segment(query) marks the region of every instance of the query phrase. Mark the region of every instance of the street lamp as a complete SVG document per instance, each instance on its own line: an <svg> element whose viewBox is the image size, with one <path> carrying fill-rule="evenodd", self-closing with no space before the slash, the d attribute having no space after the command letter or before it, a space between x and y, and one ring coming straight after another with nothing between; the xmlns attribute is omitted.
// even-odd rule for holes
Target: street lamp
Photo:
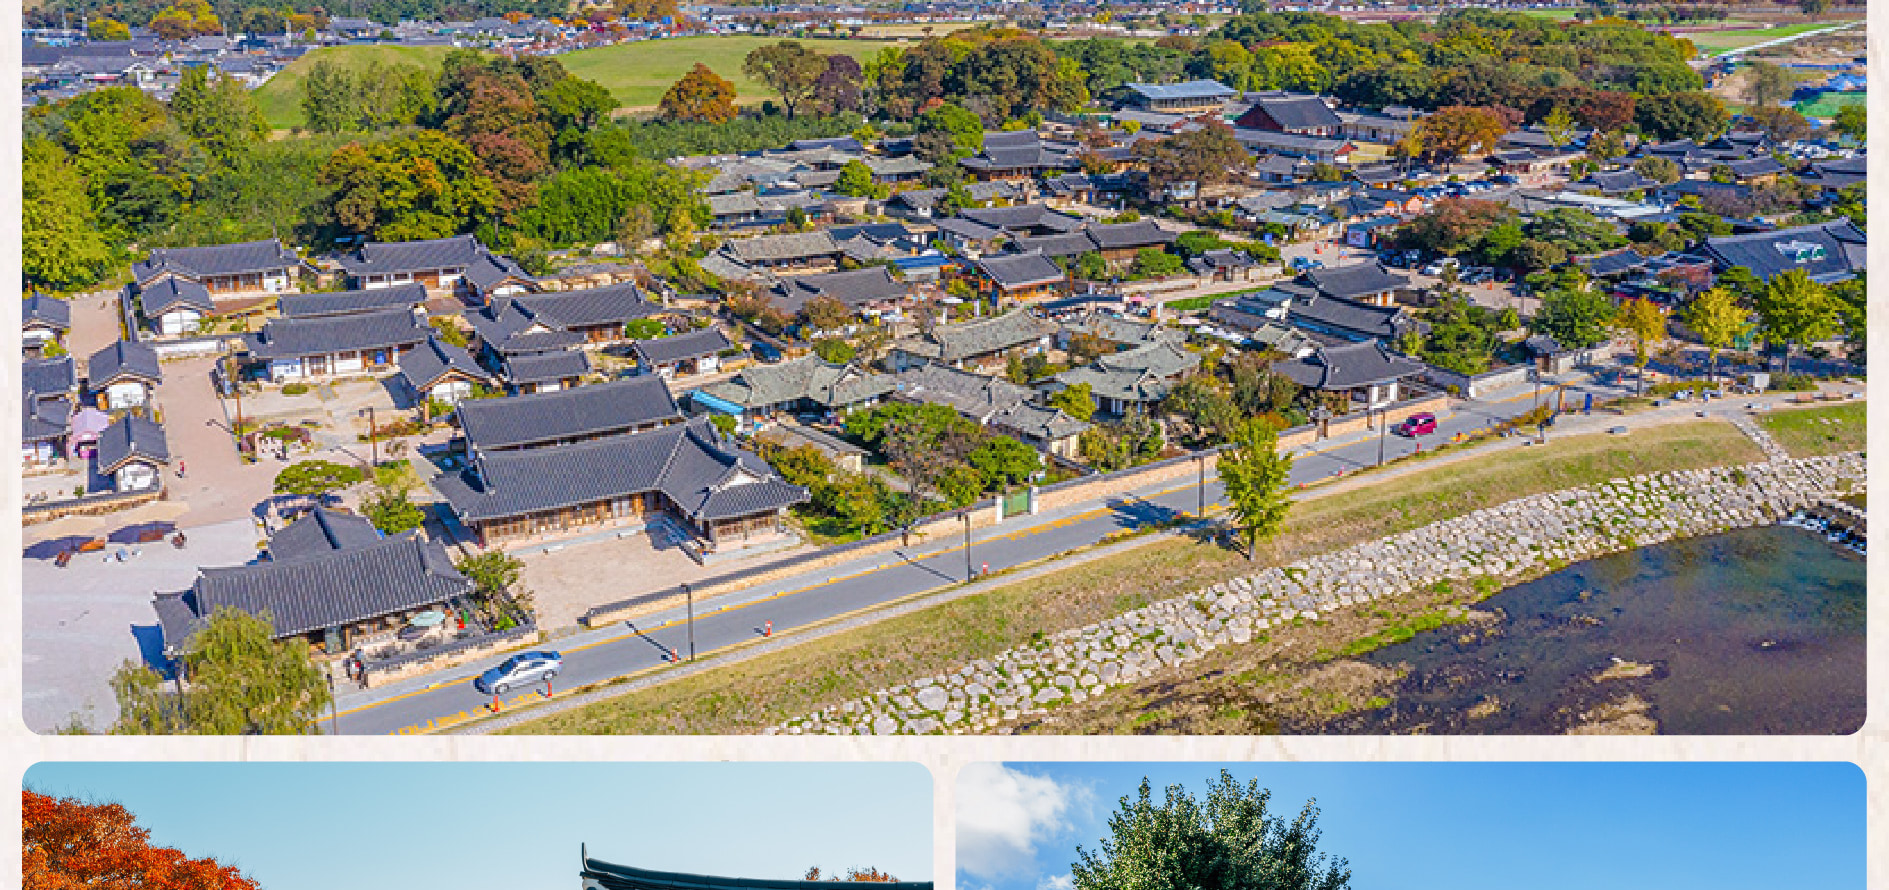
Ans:
<svg viewBox="0 0 1889 890"><path fill-rule="evenodd" d="M370 446L370 467L378 467L378 456L376 432L375 410L373 406L368 406L357 413L357 417L363 414L367 417L369 423L368 438Z"/></svg>
<svg viewBox="0 0 1889 890"><path fill-rule="evenodd" d="M1378 421L1380 432L1377 465L1379 467L1383 466L1385 459L1385 448L1388 426L1388 407L1379 407L1378 412Z"/></svg>
<svg viewBox="0 0 1889 890"><path fill-rule="evenodd" d="M966 582L968 583L974 579L971 543L971 508L967 506L961 514L964 527L964 536L965 540L964 547L966 571Z"/></svg>
<svg viewBox="0 0 1889 890"><path fill-rule="evenodd" d="M336 690L331 664L328 671L326 671L327 681L330 693L331 723L331 735L338 735L338 717L336 699Z"/></svg>
<svg viewBox="0 0 1889 890"><path fill-rule="evenodd" d="M1204 485L1204 468L1206 452L1196 452L1197 469L1198 473L1197 482L1197 518L1205 520Z"/></svg>
<svg viewBox="0 0 1889 890"><path fill-rule="evenodd" d="M694 661L696 657L696 650L693 626L694 622L692 588L690 584L685 582L681 585L686 597L687 607L687 635L689 650L689 661Z"/></svg>
<svg viewBox="0 0 1889 890"><path fill-rule="evenodd" d="M243 431L244 424L241 401L241 389L239 375L240 369L234 359L234 349L226 339L225 344L225 352L218 364L225 367L225 381L233 395L235 407L235 423L232 430L235 440L240 459L246 453Z"/></svg>

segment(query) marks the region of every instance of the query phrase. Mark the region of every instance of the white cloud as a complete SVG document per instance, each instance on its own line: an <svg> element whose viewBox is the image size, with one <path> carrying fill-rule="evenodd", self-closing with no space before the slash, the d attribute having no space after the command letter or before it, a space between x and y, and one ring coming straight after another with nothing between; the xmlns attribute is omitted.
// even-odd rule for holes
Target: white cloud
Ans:
<svg viewBox="0 0 1889 890"><path fill-rule="evenodd" d="M1073 874L1065 874L1044 877L1038 884L1037 890L1073 890Z"/></svg>
<svg viewBox="0 0 1889 890"><path fill-rule="evenodd" d="M1065 819L1079 791L1048 778L1027 775L996 763L973 763L960 770L957 789L957 866L964 872L991 880L1031 870L1038 844L1069 828ZM1047 879L1047 890L1068 890L1072 883L1068 877Z"/></svg>

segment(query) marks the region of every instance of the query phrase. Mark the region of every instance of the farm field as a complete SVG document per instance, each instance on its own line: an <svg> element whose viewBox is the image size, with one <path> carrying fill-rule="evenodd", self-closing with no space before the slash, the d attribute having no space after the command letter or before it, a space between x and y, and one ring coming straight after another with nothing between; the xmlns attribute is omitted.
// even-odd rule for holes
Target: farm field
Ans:
<svg viewBox="0 0 1889 890"><path fill-rule="evenodd" d="M1733 30L1697 33L1686 35L1702 53L1717 54L1808 32L1829 28L1842 23L1838 22L1812 22L1765 29Z"/></svg>
<svg viewBox="0 0 1889 890"><path fill-rule="evenodd" d="M759 46L778 42L779 38L748 36L712 36L641 41L570 52L557 57L574 76L593 81L610 90L622 109L655 108L665 91L699 61L736 85L738 103L756 104L772 96L769 90L741 74L742 63L748 53ZM816 38L801 41L822 54L842 52L864 61L895 42L885 40Z"/></svg>
<svg viewBox="0 0 1889 890"><path fill-rule="evenodd" d="M326 60L351 70L364 68L373 61L389 64L413 65L437 68L451 48L443 46L339 46L319 48L287 66L255 91L257 101L270 127L276 129L287 129L303 125L305 118L301 107L303 82L316 62Z"/></svg>

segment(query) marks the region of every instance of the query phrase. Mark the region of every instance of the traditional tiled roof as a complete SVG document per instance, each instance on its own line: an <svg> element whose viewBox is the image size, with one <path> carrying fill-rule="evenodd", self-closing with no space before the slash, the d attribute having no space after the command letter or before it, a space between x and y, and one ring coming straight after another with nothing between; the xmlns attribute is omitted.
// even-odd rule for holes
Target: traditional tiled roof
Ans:
<svg viewBox="0 0 1889 890"><path fill-rule="evenodd" d="M177 648L218 609L228 608L269 618L275 637L305 634L440 604L472 592L472 583L456 570L442 545L410 532L340 549L237 567L204 568L191 591L158 595L154 604L168 647Z"/></svg>
<svg viewBox="0 0 1889 890"><path fill-rule="evenodd" d="M1303 276L1306 283L1317 288L1323 295L1350 298L1368 294L1374 294L1407 286L1410 280L1403 275L1392 273L1380 263L1372 262L1309 270Z"/></svg>
<svg viewBox="0 0 1889 890"><path fill-rule="evenodd" d="M1592 173L1583 180L1583 184L1588 184L1606 193L1620 193L1657 187L1658 183L1633 170Z"/></svg>
<svg viewBox="0 0 1889 890"><path fill-rule="evenodd" d="M705 417L693 421L643 432L608 436L555 448L531 449L481 454L476 466L459 475L443 477L435 482L461 519L470 523L623 497L638 493L661 491L690 519L705 521L772 511L807 500L807 489L782 482L764 461L722 439Z"/></svg>
<svg viewBox="0 0 1889 890"><path fill-rule="evenodd" d="M1042 204L1026 204L1001 207L969 208L960 211L960 216L983 225L1015 233L1020 233L1031 230L1046 230L1050 232L1070 232L1085 227L1084 219L1054 209Z"/></svg>
<svg viewBox="0 0 1889 890"><path fill-rule="evenodd" d="M197 280L208 277L267 272L295 267L300 264L300 259L277 239L200 247L153 249L148 258L132 265L133 280L141 285L160 275L171 274Z"/></svg>
<svg viewBox="0 0 1889 890"><path fill-rule="evenodd" d="M1575 258L1575 262L1590 276L1601 277L1629 272L1645 266L1646 258L1630 247L1591 256Z"/></svg>
<svg viewBox="0 0 1889 890"><path fill-rule="evenodd" d="M662 338L632 341L631 345L640 362L646 365L655 366L713 355L730 348L734 345L718 327L711 327Z"/></svg>
<svg viewBox="0 0 1889 890"><path fill-rule="evenodd" d="M1077 435L1090 428L1092 424L1072 417L1061 410L1027 402L1014 405L992 414L987 422L993 427L1014 432L1024 437L1047 441L1054 441Z"/></svg>
<svg viewBox="0 0 1889 890"><path fill-rule="evenodd" d="M421 272L439 269L467 269L489 252L473 235L464 235L450 238L400 242L369 242L338 258L348 275L355 277Z"/></svg>
<svg viewBox="0 0 1889 890"><path fill-rule="evenodd" d="M42 327L61 332L70 330L70 304L65 300L36 292L27 296L23 301L22 318L24 327Z"/></svg>
<svg viewBox="0 0 1889 890"><path fill-rule="evenodd" d="M155 348L145 343L119 340L105 347L90 357L87 364L87 383L94 388L102 387L122 379L137 379L156 384L162 382L163 374Z"/></svg>
<svg viewBox="0 0 1889 890"><path fill-rule="evenodd" d="M1287 309L1288 319L1293 325L1317 332L1353 339L1394 338L1402 331L1405 312L1401 307L1381 307L1339 297L1315 296L1308 299L1293 298Z"/></svg>
<svg viewBox="0 0 1889 890"><path fill-rule="evenodd" d="M402 374L415 391L426 391L454 371L488 384L495 382L492 374L478 364L465 348L449 344L434 336L429 336L424 342L400 355L398 362Z"/></svg>
<svg viewBox="0 0 1889 890"><path fill-rule="evenodd" d="M1214 80L1203 79L1174 84L1129 83L1124 85L1124 89L1152 100L1173 99L1188 99L1221 100L1237 95L1237 91Z"/></svg>
<svg viewBox="0 0 1889 890"><path fill-rule="evenodd" d="M768 292L770 301L787 313L798 313L810 299L828 297L854 309L870 303L902 298L907 292L907 286L894 278L888 268L876 265L859 269L795 277L775 284Z"/></svg>
<svg viewBox="0 0 1889 890"><path fill-rule="evenodd" d="M983 423L996 413L1032 399L1035 391L1003 379L935 364L928 363L895 375L895 396L909 401L946 405L961 414Z"/></svg>
<svg viewBox="0 0 1889 890"><path fill-rule="evenodd" d="M479 291L485 293L510 281L520 282L530 288L535 288L535 279L518 263L511 258L487 252L464 269L463 277Z"/></svg>
<svg viewBox="0 0 1889 890"><path fill-rule="evenodd" d="M33 442L56 438L68 432L74 404L68 399L28 399L21 401L23 413L22 438L23 442Z"/></svg>
<svg viewBox="0 0 1889 890"><path fill-rule="evenodd" d="M1153 402L1165 397L1174 382L1182 373L1199 366L1200 356L1170 342L1159 342L1101 357L1091 364L1058 374L1054 379L1065 386L1090 383L1093 396L1131 402Z"/></svg>
<svg viewBox="0 0 1889 890"><path fill-rule="evenodd" d="M427 338L431 329L421 323L413 312L403 309L390 309L348 315L275 319L266 323L263 332L246 337L250 353L260 359L285 359L355 350L391 348L416 345Z"/></svg>
<svg viewBox="0 0 1889 890"><path fill-rule="evenodd" d="M894 344L894 348L906 353L943 362L954 362L1039 342L1055 333L1057 325L1038 317L1027 309L1016 309L999 316L957 324L937 326L930 333L901 339Z"/></svg>
<svg viewBox="0 0 1889 890"><path fill-rule="evenodd" d="M55 358L25 360L22 365L22 383L24 392L30 397L52 397L67 394L75 389L77 380L72 357L68 355Z"/></svg>
<svg viewBox="0 0 1889 890"><path fill-rule="evenodd" d="M206 313L215 311L215 305L207 288L200 282L185 278L172 277L140 286L138 297L143 313L148 317L155 317L177 308L190 308Z"/></svg>
<svg viewBox="0 0 1889 890"><path fill-rule="evenodd" d="M98 438L95 460L98 471L109 475L136 458L160 464L168 463L170 456L165 432L162 426L154 421L139 415L127 414L111 424Z"/></svg>
<svg viewBox="0 0 1889 890"><path fill-rule="evenodd" d="M1067 277L1062 269L1040 253L1023 253L983 257L975 262L976 268L998 286L1007 289L1062 282Z"/></svg>
<svg viewBox="0 0 1889 890"><path fill-rule="evenodd" d="M1039 253L1046 257L1057 258L1073 257L1098 250L1098 245L1087 230L1067 233L1019 238L1009 243L1014 251L1021 253Z"/></svg>
<svg viewBox="0 0 1889 890"><path fill-rule="evenodd" d="M399 308L411 311L423 305L428 300L425 287L417 282L382 288L323 293L286 294L278 298L278 310L284 318L305 318L351 314Z"/></svg>
<svg viewBox="0 0 1889 890"><path fill-rule="evenodd" d="M868 373L854 364L837 365L814 356L804 357L776 364L750 366L733 378L703 387L702 392L744 408L759 408L791 403L803 399L828 408L847 406L879 398L891 391L894 385L891 376Z"/></svg>
<svg viewBox="0 0 1889 890"><path fill-rule="evenodd" d="M1187 338L1184 332L1153 322L1136 320L1097 310L1092 310L1078 315L1058 319L1058 323L1063 333L1072 335L1080 333L1094 335L1108 342L1129 345L1140 345L1159 341L1182 342Z"/></svg>
<svg viewBox="0 0 1889 890"><path fill-rule="evenodd" d="M659 377L645 375L550 392L464 402L458 410L459 421L468 443L478 452L531 447L673 421L681 416L665 382Z"/></svg>
<svg viewBox="0 0 1889 890"><path fill-rule="evenodd" d="M1704 250L1722 270L1737 266L1745 267L1761 280L1766 281L1792 268L1803 268L1813 280L1826 283L1849 279L1866 267L1866 235L1847 219L1759 233L1710 238L1705 241Z"/></svg>
<svg viewBox="0 0 1889 890"><path fill-rule="evenodd" d="M1261 97L1255 103L1255 107L1261 110L1282 128L1289 130L1342 127L1342 122L1323 100L1309 96L1283 96L1279 97ZM1252 118L1242 118L1248 122Z"/></svg>
<svg viewBox="0 0 1889 890"><path fill-rule="evenodd" d="M768 235L730 241L722 249L739 261L744 263L804 260L837 255L841 251L830 234L824 231Z"/></svg>
<svg viewBox="0 0 1889 890"><path fill-rule="evenodd" d="M505 356L501 368L502 375L507 382L515 386L565 381L590 373L591 367L587 354L580 350L550 350L551 351L513 353Z"/></svg>
<svg viewBox="0 0 1889 890"><path fill-rule="evenodd" d="M1728 165L1734 176L1740 179L1768 175L1773 175L1786 172L1786 168L1777 162L1775 158L1767 156L1745 160L1731 161Z"/></svg>
<svg viewBox="0 0 1889 890"><path fill-rule="evenodd" d="M825 890L821 884L814 882L744 878L729 878L680 873L655 871L610 863L583 855L581 876L587 886L593 883L601 890ZM885 884L874 890L932 890L932 882L899 882Z"/></svg>
<svg viewBox="0 0 1889 890"><path fill-rule="evenodd" d="M1340 391L1417 375L1426 369L1422 363L1392 353L1377 340L1339 346L1323 346L1305 358L1277 362L1272 366L1274 371L1303 386L1326 391Z"/></svg>
<svg viewBox="0 0 1889 890"><path fill-rule="evenodd" d="M378 543L384 537L365 516L325 507L316 507L276 533L269 539L267 551L270 558L277 562L330 554L337 551L368 546Z"/></svg>
<svg viewBox="0 0 1889 890"><path fill-rule="evenodd" d="M1088 226L1087 231L1101 249L1124 249L1163 246L1174 243L1178 237L1176 233L1167 231L1152 221L1142 220L1134 222L1111 224L1099 224Z"/></svg>

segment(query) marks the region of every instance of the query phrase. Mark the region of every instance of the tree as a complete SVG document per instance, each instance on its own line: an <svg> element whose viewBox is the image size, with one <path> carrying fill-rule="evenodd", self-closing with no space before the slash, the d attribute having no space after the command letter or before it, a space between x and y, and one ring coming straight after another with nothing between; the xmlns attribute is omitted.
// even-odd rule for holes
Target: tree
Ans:
<svg viewBox="0 0 1889 890"><path fill-rule="evenodd" d="M1157 190L1190 182L1202 188L1231 180L1237 172L1250 167L1254 158L1234 136L1232 128L1215 120L1198 129L1161 139L1149 139L1136 142L1131 150L1146 163L1151 187Z"/></svg>
<svg viewBox="0 0 1889 890"><path fill-rule="evenodd" d="M659 319L650 317L629 320L624 326L624 335L627 339L638 340L646 340L657 339L667 336L667 326Z"/></svg>
<svg viewBox="0 0 1889 890"><path fill-rule="evenodd" d="M253 145L267 138L268 127L250 91L234 79L219 76L213 84L204 65L185 68L170 104L171 117L181 129L219 161L227 163Z"/></svg>
<svg viewBox="0 0 1889 890"><path fill-rule="evenodd" d="M1784 345L1784 372L1788 375L1792 351L1797 346L1828 338L1837 332L1840 307L1826 286L1812 280L1802 267L1793 267L1775 276L1756 296L1756 309L1767 340Z"/></svg>
<svg viewBox="0 0 1889 890"><path fill-rule="evenodd" d="M1143 248L1137 251L1133 266L1134 272L1141 277L1150 278L1160 278L1176 274L1185 268L1183 259L1158 248Z"/></svg>
<svg viewBox="0 0 1889 890"><path fill-rule="evenodd" d="M1244 537L1248 560L1255 559L1258 540L1271 538L1281 530L1291 502L1287 494L1292 457L1278 449L1277 427L1264 419L1251 418L1238 421L1229 432L1229 444L1218 456L1218 472L1239 532Z"/></svg>
<svg viewBox="0 0 1889 890"><path fill-rule="evenodd" d="M845 364L852 361L857 353L856 349L844 339L837 337L826 337L813 340L812 352L822 360L835 364Z"/></svg>
<svg viewBox="0 0 1889 890"><path fill-rule="evenodd" d="M1144 777L1135 796L1123 796L1108 821L1109 833L1095 854L1079 846L1072 872L1074 890L1162 890L1169 887L1196 890L1349 890L1350 871L1347 860L1319 851L1318 808L1310 799L1291 821L1268 812L1271 795L1253 780L1242 786L1225 770L1208 786L1205 801L1198 801L1178 785L1167 787L1164 801L1157 803Z"/></svg>
<svg viewBox="0 0 1889 890"><path fill-rule="evenodd" d="M1475 247L1493 228L1513 220L1514 214L1505 204L1477 199L1447 198L1437 201L1434 205L1402 227L1398 234L1399 243L1409 247L1454 256Z"/></svg>
<svg viewBox="0 0 1889 890"><path fill-rule="evenodd" d="M21 184L23 196L21 258L26 285L62 291L79 289L97 282L112 262L112 252L81 174L58 146L41 138L25 142Z"/></svg>
<svg viewBox="0 0 1889 890"><path fill-rule="evenodd" d="M1643 133L1656 140L1707 139L1724 131L1731 118L1722 100L1707 93L1690 91L1643 96L1636 103L1635 120Z"/></svg>
<svg viewBox="0 0 1889 890"><path fill-rule="evenodd" d="M1837 111L1833 121L1833 127L1841 134L1855 140L1860 141L1867 138L1866 114L1866 106L1862 104L1845 105Z"/></svg>
<svg viewBox="0 0 1889 890"><path fill-rule="evenodd" d="M270 614L254 614L222 606L186 642L179 662L187 685L181 698L169 691L163 678L141 663L126 661L111 680L121 715L112 732L119 734L284 735L306 734L331 699L325 674L312 662L307 642L294 637L277 643Z"/></svg>
<svg viewBox="0 0 1889 890"><path fill-rule="evenodd" d="M1544 134L1552 146L1558 150L1573 141L1575 126L1574 117L1566 107L1557 105L1541 122Z"/></svg>
<svg viewBox="0 0 1889 890"><path fill-rule="evenodd" d="M1635 161L1633 169L1645 178L1661 184L1673 184L1681 179L1681 172L1676 162L1670 159L1654 155L1647 155Z"/></svg>
<svg viewBox="0 0 1889 890"><path fill-rule="evenodd" d="M485 172L484 163L463 143L437 131L423 130L413 135L367 145L352 143L337 150L321 168L320 182L334 188L331 207L337 224L352 235L387 241L400 241L447 237L471 230L474 225L489 218L499 205L500 196L497 184Z"/></svg>
<svg viewBox="0 0 1889 890"><path fill-rule="evenodd" d="M817 78L813 89L812 98L821 114L831 115L857 111L862 108L864 71L858 60L845 53L834 53L825 57L826 68Z"/></svg>
<svg viewBox="0 0 1889 890"><path fill-rule="evenodd" d="M1753 329L1749 312L1740 306L1730 290L1722 287L1714 287L1701 293L1693 299L1682 314L1682 321L1701 341L1708 349L1712 374L1716 378L1716 360L1720 351L1733 345Z"/></svg>
<svg viewBox="0 0 1889 890"><path fill-rule="evenodd" d="M1442 160L1453 161L1471 151L1492 149L1510 128L1500 113L1489 107L1454 105L1439 110L1419 123L1415 131L1427 151Z"/></svg>
<svg viewBox="0 0 1889 890"><path fill-rule="evenodd" d="M847 162L841 169L835 188L842 194L855 197L880 197L890 191L874 181L872 170L862 161L856 159Z"/></svg>
<svg viewBox="0 0 1889 890"><path fill-rule="evenodd" d="M945 102L927 110L915 120L915 152L918 138L948 136L952 148L939 156L925 158L935 162L956 153L973 154L982 148L985 127L981 119L974 113L954 103Z"/></svg>
<svg viewBox="0 0 1889 890"><path fill-rule="evenodd" d="M1074 362L1087 363L1116 351L1115 344L1095 334L1087 332L1079 332L1070 336L1065 344L1065 350Z"/></svg>
<svg viewBox="0 0 1889 890"><path fill-rule="evenodd" d="M732 82L719 76L704 64L698 62L666 91L660 102L659 113L662 118L669 120L715 124L725 123L736 116L736 88Z"/></svg>
<svg viewBox="0 0 1889 890"><path fill-rule="evenodd" d="M1530 322L1530 328L1553 337L1562 346L1572 349L1585 349L1608 340L1615 307L1606 295L1590 289L1577 287L1558 289L1543 296L1540 308Z"/></svg>
<svg viewBox="0 0 1889 890"><path fill-rule="evenodd" d="M1752 109L1751 116L1758 129L1778 143L1788 143L1807 138L1816 133L1817 125L1795 109L1788 106L1766 106Z"/></svg>
<svg viewBox="0 0 1889 890"><path fill-rule="evenodd" d="M1057 409L1075 420L1086 422L1092 419L1096 411L1096 404L1093 396L1091 384L1085 382L1068 386L1050 395L1048 399L1049 406Z"/></svg>
<svg viewBox="0 0 1889 890"><path fill-rule="evenodd" d="M827 63L821 54L796 41L784 40L775 44L756 48L745 57L743 72L752 79L765 84L779 95L788 117L793 118L801 104L812 92L821 75L827 70Z"/></svg>
<svg viewBox="0 0 1889 890"><path fill-rule="evenodd" d="M361 482L364 477L363 471L358 468L323 460L309 460L298 462L280 471L274 479L273 487L274 493L298 496L318 500L324 499L335 492Z"/></svg>
<svg viewBox="0 0 1889 890"><path fill-rule="evenodd" d="M1643 298L1628 299L1618 307L1613 323L1615 327L1633 339L1635 352L1635 363L1639 370L1637 386L1640 393L1644 394L1644 370L1650 359L1650 345L1666 338L1667 312L1651 301Z"/></svg>
<svg viewBox="0 0 1889 890"><path fill-rule="evenodd" d="M149 830L137 825L133 813L117 803L92 803L40 793L28 788L23 791L22 812L23 869L21 885L39 890L84 890L88 888L138 888L142 890L260 890L260 886L234 866L222 865L212 858L192 859L178 849L151 845Z"/></svg>
<svg viewBox="0 0 1889 890"><path fill-rule="evenodd" d="M1789 72L1779 65L1762 61L1754 61L1749 64L1749 83L1747 91L1755 108L1762 108L1775 105L1789 98L1794 89L1795 80Z"/></svg>
<svg viewBox="0 0 1889 890"><path fill-rule="evenodd" d="M1605 165L1625 154L1624 135L1615 129L1605 131L1595 131L1590 137L1586 146L1586 152L1590 158L1599 163Z"/></svg>
<svg viewBox="0 0 1889 890"><path fill-rule="evenodd" d="M1035 449L1009 436L997 435L989 438L968 453L966 462L984 476L984 491L994 491L1024 481L1042 468L1041 456Z"/></svg>
<svg viewBox="0 0 1889 890"><path fill-rule="evenodd" d="M808 300L802 307L801 314L810 328L821 332L838 330L845 327L854 320L855 314L845 303L833 297L822 295Z"/></svg>
<svg viewBox="0 0 1889 890"><path fill-rule="evenodd" d="M102 17L90 20L87 25L87 35L91 40L107 42L114 41L127 41L131 39L131 35L129 27L123 23L110 18Z"/></svg>
<svg viewBox="0 0 1889 890"><path fill-rule="evenodd" d="M463 558L454 563L455 569L470 581L477 595L488 598L503 596L517 584L522 576L523 562L501 550L491 549Z"/></svg>

